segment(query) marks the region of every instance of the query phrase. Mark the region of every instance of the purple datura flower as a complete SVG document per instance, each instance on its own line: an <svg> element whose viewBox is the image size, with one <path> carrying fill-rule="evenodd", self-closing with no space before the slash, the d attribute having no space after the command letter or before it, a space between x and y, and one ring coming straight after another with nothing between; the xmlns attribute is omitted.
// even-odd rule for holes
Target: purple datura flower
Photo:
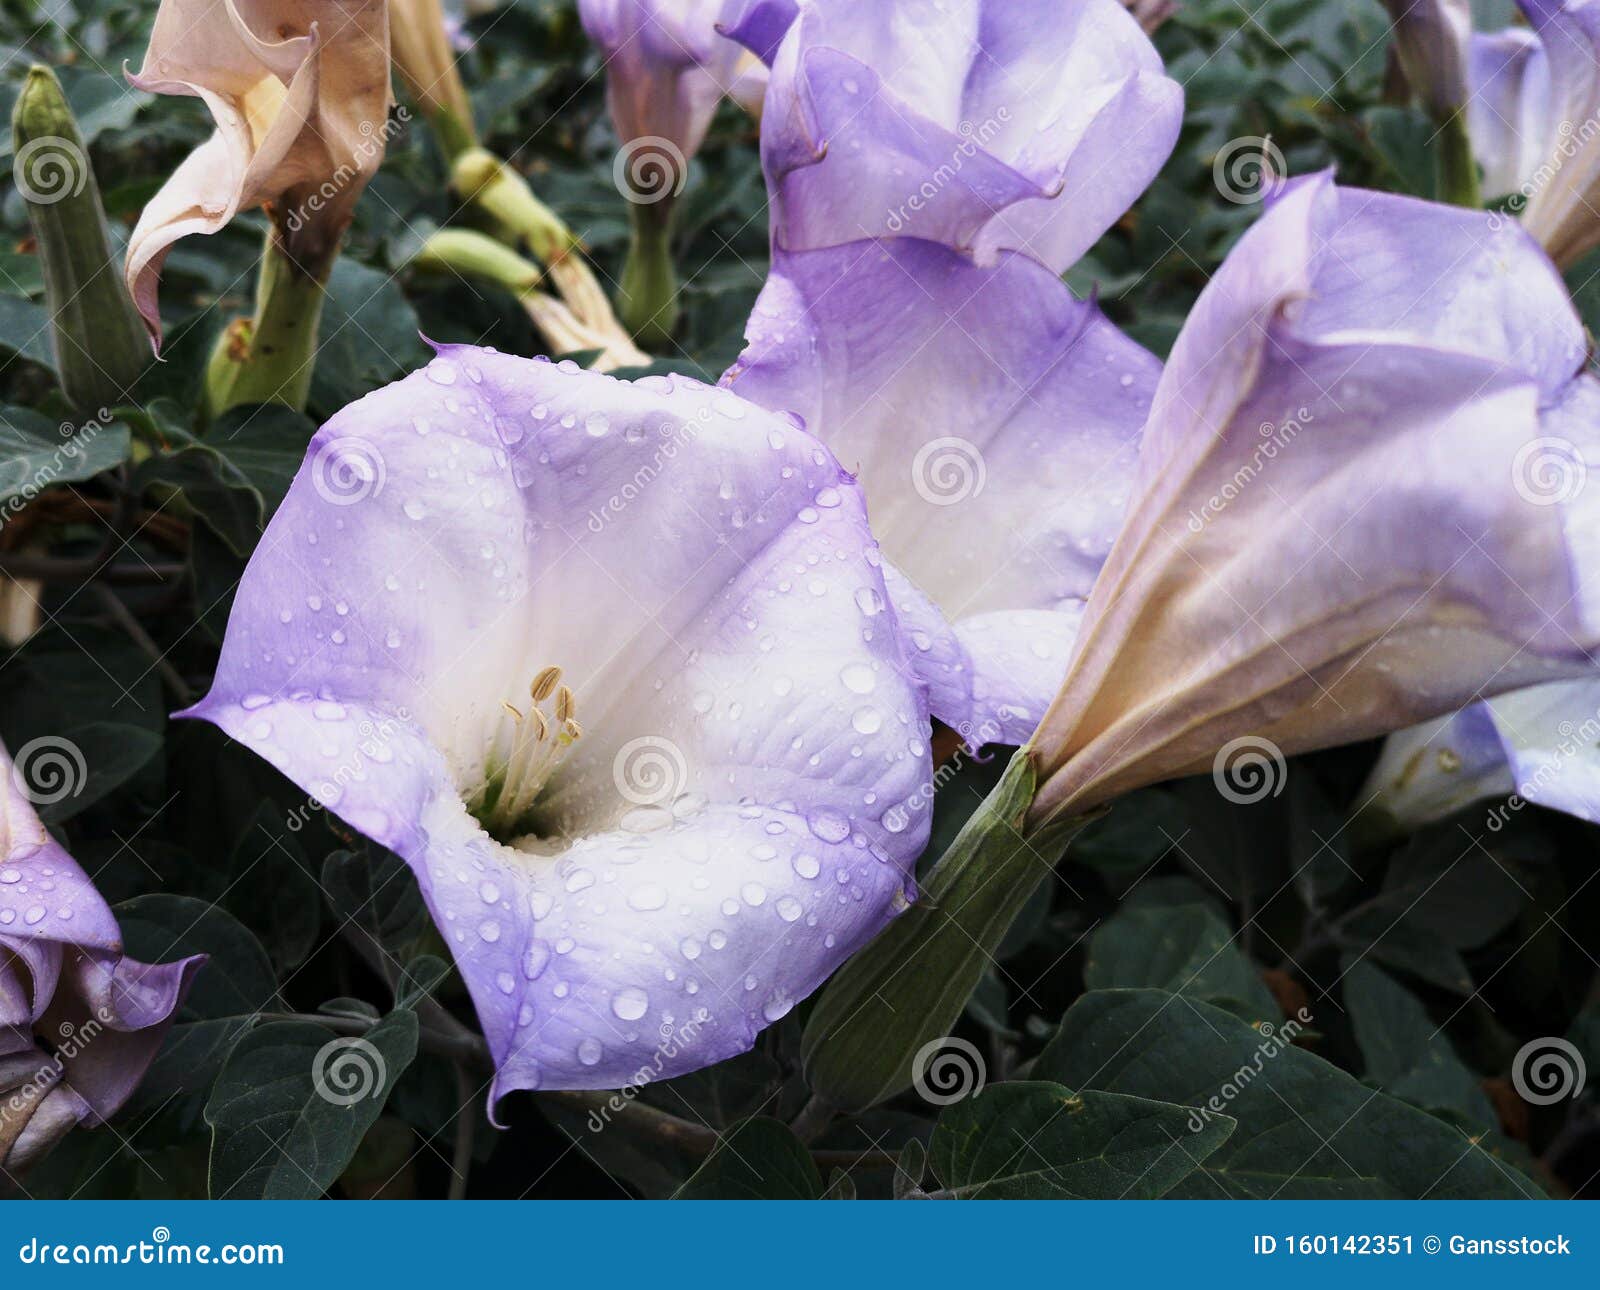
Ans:
<svg viewBox="0 0 1600 1290"><path fill-rule="evenodd" d="M807 3L780 40L762 136L773 222L773 268L746 330L747 348L722 382L763 406L796 414L862 479L893 595L937 716L972 744L1024 742L1058 690L1083 604L1120 522L1159 365L1056 277L1136 197L1170 149L1182 101L1136 23L1118 3L849 6ZM754 3L725 25L753 48L771 53L786 18L783 3ZM906 102L944 104L937 120L912 111ZM991 118L992 129L967 129L976 113Z"/></svg>
<svg viewBox="0 0 1600 1290"><path fill-rule="evenodd" d="M1514 28L1469 38L1467 118L1475 155L1483 169L1485 198L1510 197L1509 207L1559 265L1567 266L1600 243L1600 63L1600 0L1518 0L1533 29Z"/></svg>
<svg viewBox="0 0 1600 1290"><path fill-rule="evenodd" d="M928 830L931 766L926 698L907 661L858 486L815 438L732 393L673 375L625 380L469 347L444 347L426 368L349 406L321 429L239 585L213 691L193 710L263 756L342 819L409 862L470 991L498 1068L493 1098L517 1089L611 1087L679 1074L740 1053L905 907Z"/></svg>
<svg viewBox="0 0 1600 1290"><path fill-rule="evenodd" d="M657 200L680 191L686 179L686 163L698 152L722 96L731 95L743 104L759 104L766 77L756 58L717 29L724 0L579 0L579 14L585 29L604 57L609 112L622 146L617 178L640 200Z"/></svg>
<svg viewBox="0 0 1600 1290"><path fill-rule="evenodd" d="M773 245L790 250L814 249L869 238L904 235L944 244L990 265L1002 251L1020 249L1058 273L1076 261L1143 191L1170 153L1181 123L1182 93L1134 18L1115 0L907 0L891 5L845 0L807 0L776 50L763 113L762 158L771 198ZM769 48L772 25L745 21L728 27Z"/></svg>
<svg viewBox="0 0 1600 1290"><path fill-rule="evenodd" d="M33 1163L75 1125L98 1126L121 1108L145 1075L204 955L153 966L125 958L117 920L82 869L50 835L36 812L20 768L0 746L0 1174L11 1175ZM22 749L23 761L48 761L54 741L44 739Z"/></svg>
<svg viewBox="0 0 1600 1290"><path fill-rule="evenodd" d="M1170 355L1143 435L1136 495L1086 608L1066 683L1034 740L1043 779L1033 818L1079 812L1147 783L1208 770L1221 776L1228 754L1281 755L1369 737L1448 712L1476 698L1589 673L1600 633L1600 492L1543 497L1529 487L1539 454L1557 439L1588 460L1600 449L1600 385L1585 372L1585 333L1549 260L1520 229L1488 214L1336 186L1325 174L1290 183L1230 254L1199 299Z"/></svg>
<svg viewBox="0 0 1600 1290"><path fill-rule="evenodd" d="M1085 600L1116 534L1134 480L1138 441L1161 365L1035 260L1010 252L983 268L944 246L905 237L802 252L775 251L772 272L747 327L747 348L723 382L763 406L796 413L862 481L897 611L910 630L911 654L929 685L932 712L974 746L1025 742L1060 686Z"/></svg>
<svg viewBox="0 0 1600 1290"><path fill-rule="evenodd" d="M1505 826L1509 810L1530 803L1600 823L1600 680L1563 682L1514 691L1389 737L1357 801L1363 813L1382 831L1414 829L1488 798L1511 798L1511 804L1493 807L1484 818L1491 831Z"/></svg>

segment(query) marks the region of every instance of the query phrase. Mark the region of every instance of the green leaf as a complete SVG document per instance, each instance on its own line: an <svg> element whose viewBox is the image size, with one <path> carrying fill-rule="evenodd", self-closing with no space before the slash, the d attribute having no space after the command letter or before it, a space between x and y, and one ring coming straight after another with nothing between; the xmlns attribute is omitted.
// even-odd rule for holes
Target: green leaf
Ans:
<svg viewBox="0 0 1600 1290"><path fill-rule="evenodd" d="M1225 1142L1236 1126L1228 1116L1203 1117L1187 1106L1091 1090L1078 1093L1049 1081L1027 1081L995 1084L943 1111L930 1144L933 1167L945 1188L959 1196L988 1199L1155 1199L1167 1194Z"/></svg>
<svg viewBox="0 0 1600 1290"><path fill-rule="evenodd" d="M313 409L327 416L382 385L423 364L430 353L420 337L418 318L391 275L342 255L330 276L319 330L317 361L313 374L310 401Z"/></svg>
<svg viewBox="0 0 1600 1290"><path fill-rule="evenodd" d="M176 489L222 540L238 555L249 555L301 463L315 427L305 416L286 407L264 405L230 409L202 440L166 422L162 432L182 445L175 451L149 458L135 476L135 488Z"/></svg>
<svg viewBox="0 0 1600 1290"><path fill-rule="evenodd" d="M1090 823L1072 843L1070 860L1110 873L1143 872L1151 867L1185 835L1188 825L1182 807L1167 789L1154 788L1141 790L1118 799L1106 814Z"/></svg>
<svg viewBox="0 0 1600 1290"><path fill-rule="evenodd" d="M340 851L329 855L323 866L321 886L337 919L347 921L374 938L383 949L402 963L419 955L432 941L432 924L413 874L405 863L386 851L367 853Z"/></svg>
<svg viewBox="0 0 1600 1290"><path fill-rule="evenodd" d="M1097 1089L1181 1104L1234 1118L1238 1126L1226 1143L1170 1194L1179 1198L1375 1198L1486 1199L1536 1196L1534 1185L1449 1124L1367 1086L1314 1055L1287 1044L1290 1022L1269 1036L1224 1011L1201 1002L1156 990L1090 992L1075 1003L1033 1068L1034 1076L1081 1090Z"/></svg>
<svg viewBox="0 0 1600 1290"><path fill-rule="evenodd" d="M39 815L46 823L56 824L76 816L137 774L154 756L163 744L160 736L137 726L121 722L97 722L69 729L61 738L82 756L85 775L75 781L77 788L56 800L50 801L52 784L40 784L45 794L40 798Z"/></svg>
<svg viewBox="0 0 1600 1290"><path fill-rule="evenodd" d="M721 1137L706 1161L676 1192L673 1199L734 1199L809 1200L821 1197L823 1182L806 1148L785 1124L767 1117L754 1117L740 1123Z"/></svg>
<svg viewBox="0 0 1600 1290"><path fill-rule="evenodd" d="M56 422L26 408L0 406L0 505L15 499L29 500L49 485L82 482L127 460L131 448L127 425L95 423L73 434L69 423Z"/></svg>
<svg viewBox="0 0 1600 1290"><path fill-rule="evenodd" d="M1347 956L1342 977L1343 1000L1364 1058L1367 1077L1391 1094L1428 1110L1453 1111L1480 1131L1497 1127L1497 1117L1475 1074L1467 1068L1416 996L1368 961L1351 962Z"/></svg>
<svg viewBox="0 0 1600 1290"><path fill-rule="evenodd" d="M13 353L38 364L53 373L56 367L51 346L50 314L45 304L10 294L0 294L0 352Z"/></svg>
<svg viewBox="0 0 1600 1290"><path fill-rule="evenodd" d="M314 947L321 920L321 891L295 834L286 828L284 812L273 803L263 803L237 840L228 863L229 880L224 899L229 908L261 937L281 970L298 966Z"/></svg>
<svg viewBox="0 0 1600 1290"><path fill-rule="evenodd" d="M337 1180L382 1111L393 1085L417 1054L418 1023L412 1012L392 1012L361 1038L339 1035L319 1025L298 1021L270 1023L251 1031L233 1048L205 1106L205 1121L213 1130L210 1163L210 1194L217 1199L311 1199L319 1197Z"/></svg>
<svg viewBox="0 0 1600 1290"><path fill-rule="evenodd" d="M161 1105L174 1093L203 1091L213 1082L231 1045L257 1012L273 1007L277 994L276 977L267 954L253 934L228 912L211 903L181 895L157 894L138 897L115 908L128 955L143 962L166 962L200 952L208 956L138 1092L137 1107Z"/></svg>
<svg viewBox="0 0 1600 1290"><path fill-rule="evenodd" d="M1249 959L1239 950L1232 932L1212 908L1202 903L1151 907L1139 905L1125 906L1098 928L1090 939L1084 973L1088 989L1153 987L1215 1002L1231 1001L1243 1006L1245 1020L1277 1020L1282 1013Z"/></svg>

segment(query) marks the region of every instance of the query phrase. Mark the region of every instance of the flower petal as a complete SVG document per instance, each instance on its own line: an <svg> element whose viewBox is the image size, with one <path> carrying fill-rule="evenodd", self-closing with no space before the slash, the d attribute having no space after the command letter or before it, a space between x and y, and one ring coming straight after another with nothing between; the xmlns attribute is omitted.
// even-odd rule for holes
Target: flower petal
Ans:
<svg viewBox="0 0 1600 1290"><path fill-rule="evenodd" d="M47 832L24 791L23 769L32 761L58 755L62 741L44 739L19 748L17 766L0 746L0 1027L13 1037L0 1051L14 1051L31 1029L40 1031L71 1096L58 1099L55 1110L70 1106L85 1123L97 1124L119 1109L147 1071L204 955L162 965L148 965L123 957L117 921L83 870Z"/></svg>
<svg viewBox="0 0 1600 1290"><path fill-rule="evenodd" d="M1173 148L1180 122L1183 96L1138 25L1115 0L960 0L955 5L922 0L890 6L818 0L806 5L776 53L763 119L762 155L772 201L774 244L794 251L901 233L943 243L991 264L1001 250L1023 250L1058 273L1077 260L1146 187Z"/></svg>
<svg viewBox="0 0 1600 1290"><path fill-rule="evenodd" d="M799 253L779 251L747 329L747 348L723 382L763 406L794 411L862 478L876 534L894 565L954 623L973 616L1063 610L1065 617L1011 620L1028 631L1021 649L998 625L966 631L948 659L925 649L916 660L938 667L930 700L934 713L952 727L1017 729L1043 715L1065 671L1062 630L1075 621L1116 533L1133 480L1138 438L1161 369L1157 359L1119 333L1092 303L1079 302L1056 277L1026 256L1005 254L987 269L936 243L896 238ZM970 706L974 677L982 679L983 711L976 716ZM939 631L922 620L923 638L936 641ZM1053 663L1043 668L1033 649L1043 647ZM906 596L891 586L898 607Z"/></svg>
<svg viewBox="0 0 1600 1290"><path fill-rule="evenodd" d="M1539 38L1526 28L1515 27L1493 34L1472 36L1468 51L1469 96L1466 103L1468 127L1475 155L1483 170L1482 193L1492 199L1516 192L1531 181L1555 132L1549 118L1549 70Z"/></svg>
<svg viewBox="0 0 1600 1290"><path fill-rule="evenodd" d="M1567 265L1600 243L1600 220L1594 212L1600 201L1600 149L1593 141L1594 124L1600 117L1600 0L1521 0L1522 8L1540 39L1548 71L1549 97L1543 119L1557 128L1544 136L1544 167L1531 177L1534 190L1521 220L1559 264Z"/></svg>
<svg viewBox="0 0 1600 1290"><path fill-rule="evenodd" d="M162 0L142 68L129 81L148 92L201 97L217 123L216 133L180 166L146 206L129 240L124 279L156 346L161 330L156 295L160 269L169 248L185 235L218 231L239 211L268 202L299 255L327 255L349 223L356 200L381 161L390 95L387 7L379 0L339 0L313 5L296 0Z"/></svg>

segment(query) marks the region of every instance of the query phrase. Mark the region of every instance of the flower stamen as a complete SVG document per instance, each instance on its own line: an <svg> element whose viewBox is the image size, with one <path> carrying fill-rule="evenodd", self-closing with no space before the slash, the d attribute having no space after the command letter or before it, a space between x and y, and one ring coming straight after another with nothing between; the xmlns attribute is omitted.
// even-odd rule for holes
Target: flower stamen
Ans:
<svg viewBox="0 0 1600 1290"><path fill-rule="evenodd" d="M552 666L541 669L529 684L528 693L533 702L526 711L509 701L501 701L504 717L490 734L483 785L469 798L469 809L492 835L506 841L529 831L531 813L540 792L553 774L568 749L584 732L575 718L576 696L568 686L560 683L562 668Z"/></svg>

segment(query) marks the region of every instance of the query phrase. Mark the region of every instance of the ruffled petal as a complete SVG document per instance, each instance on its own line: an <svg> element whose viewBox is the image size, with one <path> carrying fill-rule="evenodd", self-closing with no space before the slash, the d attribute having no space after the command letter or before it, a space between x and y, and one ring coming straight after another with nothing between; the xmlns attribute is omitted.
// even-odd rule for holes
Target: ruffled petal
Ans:
<svg viewBox="0 0 1600 1290"><path fill-rule="evenodd" d="M806 5L776 52L763 118L762 155L773 205L774 244L792 250L813 249L866 238L903 235L939 242L991 264L1001 251L1022 250L1058 273L1077 260L1144 190L1172 149L1180 123L1183 97L1139 26L1115 0L964 0L954 5L925 0L891 6L819 0Z"/></svg>
<svg viewBox="0 0 1600 1290"><path fill-rule="evenodd" d="M630 381L464 348L446 348L429 368L346 409L321 430L240 585L214 690L195 710L259 752L349 823L408 859L461 969L500 1069L495 1096L528 1087L601 1087L693 1069L737 1052L903 907L910 868L926 837L930 759L925 694L906 657L858 490L831 455L791 423L731 394L676 377ZM581 730L540 793L533 832L496 842L463 804L490 771L487 749L505 704L528 706L529 682L545 665L561 666Z"/></svg>
<svg viewBox="0 0 1600 1290"><path fill-rule="evenodd" d="M387 6L379 0L162 0L143 65L129 80L147 92L200 97L216 120L217 132L179 167L146 206L129 240L124 280L156 346L162 334L156 296L161 266L170 247L184 236L216 232L242 210L270 202L298 255L325 256L349 223L357 199L382 160L390 92Z"/></svg>

